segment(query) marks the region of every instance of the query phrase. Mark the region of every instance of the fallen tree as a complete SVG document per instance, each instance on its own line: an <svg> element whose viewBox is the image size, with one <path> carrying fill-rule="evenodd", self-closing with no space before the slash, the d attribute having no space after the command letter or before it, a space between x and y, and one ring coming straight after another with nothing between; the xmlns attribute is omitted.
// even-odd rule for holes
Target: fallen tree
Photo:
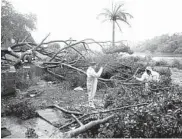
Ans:
<svg viewBox="0 0 182 139"><path fill-rule="evenodd" d="M42 65L38 65L45 70L48 73L59 79L63 80L67 80L66 79L63 75L57 74L55 73L51 70L50 69L58 67L66 67L84 74L86 75L85 71L84 70L74 66L76 64L80 61L80 60L84 62L88 62L88 60L86 61L86 59L85 55L80 52L77 48L78 45L81 45L85 52L89 54L90 52L94 54L94 53L89 47L89 45L94 43L101 47L103 51L104 52L105 52L105 48L103 48L103 42L98 42L93 39L85 39L80 41L72 40L73 39L67 40L55 40L47 42L45 42L46 40L50 35L50 33L38 44L30 42L26 42L26 41L29 36L26 36L24 40L21 42L11 46L6 49L1 49L2 54L1 59L9 61L6 57L7 54L17 58L17 59L14 63L15 68L18 68L22 66L27 60L31 63L36 57L41 61L41 57L38 55L41 54L46 56L50 59L46 62L42 62L44 63ZM56 42L62 43L66 46L58 50L57 52L51 52L46 50L44 46ZM71 49L77 54L77 58L72 60L73 61L68 61L68 56L70 56L66 53L71 50ZM115 79L109 78L111 79L98 78L102 82L112 82L119 79ZM131 77L127 78L123 78L122 82L126 82L132 79L133 75L128 75ZM22 52L21 49L19 50L16 49L20 47L24 47L26 46L28 50ZM129 50L125 45L121 51L122 52L129 51ZM120 63L121 65L119 66L131 69L131 67L129 67ZM108 68L112 67L113 66L108 64L104 66ZM19 55L15 52L21 52L21 55ZM62 54L66 51L64 50L69 50L64 54ZM128 74L126 73L122 73L126 75ZM105 43L109 43L107 42L105 42ZM122 42L117 42L120 43Z"/></svg>

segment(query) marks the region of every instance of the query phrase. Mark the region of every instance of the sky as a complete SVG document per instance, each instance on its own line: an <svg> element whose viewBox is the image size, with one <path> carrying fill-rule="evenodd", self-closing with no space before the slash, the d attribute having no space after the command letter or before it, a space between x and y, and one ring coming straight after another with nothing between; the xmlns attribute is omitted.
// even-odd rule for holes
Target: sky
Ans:
<svg viewBox="0 0 182 139"><path fill-rule="evenodd" d="M9 0L14 5L15 9L22 13L33 13L37 15L37 29L32 33L35 40L39 42L50 32L51 34L48 40L66 40L70 38L78 40L82 40L88 38L92 38L98 41L111 41L112 37L112 26L111 22L102 22L104 18L98 17L99 13L103 12L103 8L111 8L113 3L119 3L124 2L125 4L124 9L128 12L133 15L133 19L129 20L131 27L127 26L126 24L122 23L120 25L122 29L122 34L117 27L116 30L116 40L127 40L133 42L144 41L142 40L148 39L168 33L171 34L177 32L182 32L182 10L181 6L182 4L182 0L125 0L121 1L117 0Z"/></svg>

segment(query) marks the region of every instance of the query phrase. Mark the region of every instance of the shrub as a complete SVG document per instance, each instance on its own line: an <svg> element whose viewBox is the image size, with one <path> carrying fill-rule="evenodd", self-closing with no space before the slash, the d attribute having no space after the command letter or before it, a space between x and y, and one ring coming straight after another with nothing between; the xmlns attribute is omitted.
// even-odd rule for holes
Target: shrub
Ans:
<svg viewBox="0 0 182 139"><path fill-rule="evenodd" d="M6 107L5 112L4 111L5 115L9 116L12 115L10 116L15 116L23 120L26 120L37 116L36 113L36 109L27 101L23 101L19 102L15 102Z"/></svg>
<svg viewBox="0 0 182 139"><path fill-rule="evenodd" d="M179 60L175 59L172 61L172 62L171 66L174 67L179 68L177 69L182 69L182 64Z"/></svg>
<svg viewBox="0 0 182 139"><path fill-rule="evenodd" d="M132 86L129 87L125 87L126 92L118 92L119 88L115 88L107 95L106 99L107 103L105 103L105 107L110 109L124 106L129 105L134 105L140 103L149 103L149 105L137 107L132 107L124 110L118 111L115 118L104 124L99 126L101 127L98 130L93 137L110 138L131 138L129 137L136 138L163 138L182 137L182 130L181 132L182 124L181 120L182 118L182 97L179 92L172 87L167 90L160 90L157 94L155 91L151 91L147 94L139 89L142 89Z"/></svg>
<svg viewBox="0 0 182 139"><path fill-rule="evenodd" d="M171 85L171 81L172 81L171 77L172 73L170 69L171 68L165 67L154 67L153 69L158 72L159 72L160 76L160 85L165 86Z"/></svg>
<svg viewBox="0 0 182 139"><path fill-rule="evenodd" d="M144 91L144 85L137 86L133 85L118 85L113 88L109 88L106 90L105 101L104 107L108 109L116 108L129 105L134 105L142 103L148 103L148 105L137 107L133 107L126 109L121 110L116 112L115 118L102 125L93 133L88 132L87 137L84 133L84 137L105 138L131 138L129 137L136 138L166 138L170 137L181 138L182 136L182 121L181 123L182 115L182 96L180 92L177 87L178 86L173 86L170 82L162 85L162 82L167 82L166 79L171 76L171 72L168 68L164 68L159 71L165 77L161 83L157 84L155 82L151 83L149 91Z"/></svg>
<svg viewBox="0 0 182 139"><path fill-rule="evenodd" d="M42 79L40 80L45 80L46 82L53 81L57 81L57 79L53 76L48 73L43 74L40 78Z"/></svg>
<svg viewBox="0 0 182 139"><path fill-rule="evenodd" d="M168 65L167 61L166 61L162 59L158 61L157 61L155 66L167 66Z"/></svg>

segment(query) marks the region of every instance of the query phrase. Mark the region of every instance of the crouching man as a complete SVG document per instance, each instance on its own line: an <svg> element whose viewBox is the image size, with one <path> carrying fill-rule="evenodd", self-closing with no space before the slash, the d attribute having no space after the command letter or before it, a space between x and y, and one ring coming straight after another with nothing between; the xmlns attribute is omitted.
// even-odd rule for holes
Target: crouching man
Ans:
<svg viewBox="0 0 182 139"><path fill-rule="evenodd" d="M134 78L138 80L138 81L142 81L145 82L145 91L148 91L149 89L149 82L153 81L158 82L160 81L160 74L158 72L154 71L153 71L151 67L146 67L145 71L141 77L142 78L139 78L134 75Z"/></svg>
<svg viewBox="0 0 182 139"><path fill-rule="evenodd" d="M88 68L86 73L87 75L87 90L88 96L89 106L95 108L94 102L94 98L96 93L97 87L98 79L102 73L103 71L103 67L101 67L97 73L95 71L96 67L96 63L94 62L92 62Z"/></svg>

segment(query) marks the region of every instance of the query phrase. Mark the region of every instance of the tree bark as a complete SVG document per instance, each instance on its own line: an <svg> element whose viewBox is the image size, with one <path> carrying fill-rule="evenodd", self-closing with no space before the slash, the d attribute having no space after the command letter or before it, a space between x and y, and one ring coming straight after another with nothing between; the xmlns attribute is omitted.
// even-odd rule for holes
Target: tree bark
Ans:
<svg viewBox="0 0 182 139"><path fill-rule="evenodd" d="M113 23L112 34L112 45L114 48L115 44L115 21L113 19Z"/></svg>

